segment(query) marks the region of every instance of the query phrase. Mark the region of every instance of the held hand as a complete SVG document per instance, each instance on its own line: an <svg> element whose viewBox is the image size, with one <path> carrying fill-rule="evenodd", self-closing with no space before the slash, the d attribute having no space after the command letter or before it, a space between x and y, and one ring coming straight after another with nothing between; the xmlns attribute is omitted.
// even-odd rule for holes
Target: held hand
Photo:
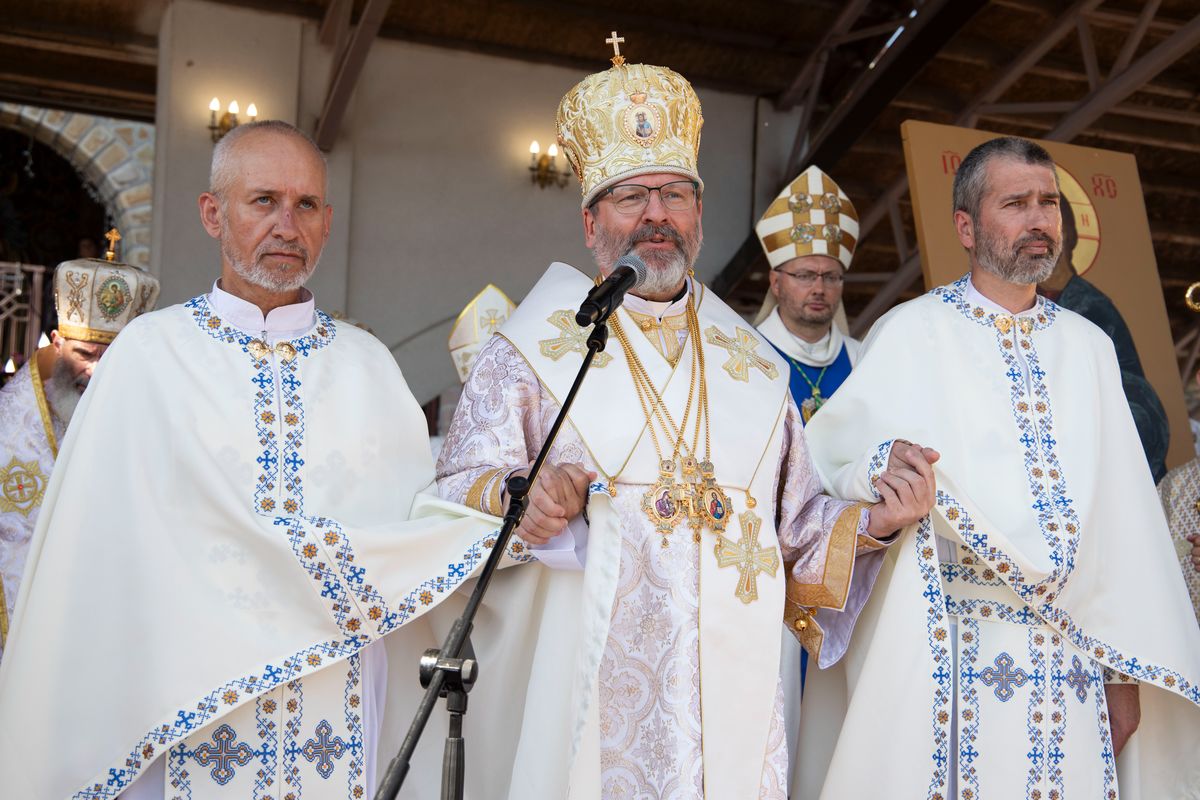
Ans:
<svg viewBox="0 0 1200 800"><path fill-rule="evenodd" d="M1191 557L1193 568L1196 572L1200 572L1200 535L1190 535L1185 537L1188 541L1192 543Z"/></svg>
<svg viewBox="0 0 1200 800"><path fill-rule="evenodd" d="M940 458L940 454L935 450L897 439L892 449L887 469L874 484L882 500L871 507L867 533L878 539L888 538L897 531L919 520L927 514L934 503L936 488L932 467Z"/></svg>
<svg viewBox="0 0 1200 800"><path fill-rule="evenodd" d="M517 535L531 545L543 545L566 529L569 520L580 514L586 504L586 493L589 483L596 478L596 473L585 470L582 465L576 463L556 465L545 463L529 493L527 509L521 524L516 531ZM527 470L519 470L516 474L527 474Z"/></svg>

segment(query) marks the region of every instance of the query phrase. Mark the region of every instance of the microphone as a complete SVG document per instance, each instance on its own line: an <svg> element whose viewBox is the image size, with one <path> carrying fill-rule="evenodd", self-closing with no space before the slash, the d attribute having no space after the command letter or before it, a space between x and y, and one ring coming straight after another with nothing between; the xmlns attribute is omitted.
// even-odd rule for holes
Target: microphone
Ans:
<svg viewBox="0 0 1200 800"><path fill-rule="evenodd" d="M647 277L647 267L641 258L631 252L620 258L608 277L601 283L590 290L575 316L578 325L586 327L608 318L622 302L625 294L629 291L642 285Z"/></svg>

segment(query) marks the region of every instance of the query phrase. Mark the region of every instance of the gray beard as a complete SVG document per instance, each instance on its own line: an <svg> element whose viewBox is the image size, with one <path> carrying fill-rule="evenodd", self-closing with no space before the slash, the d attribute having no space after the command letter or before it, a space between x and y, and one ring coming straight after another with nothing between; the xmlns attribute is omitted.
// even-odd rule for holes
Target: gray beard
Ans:
<svg viewBox="0 0 1200 800"><path fill-rule="evenodd" d="M646 280L632 293L639 296L670 294L680 286L689 270L693 267L702 243L697 235L689 240L670 227L641 226L626 237L612 233L608 228L597 226L596 242L593 248L593 258L603 273L610 271L620 257L631 251L638 241L658 233L674 241L677 248L665 253L655 252L642 256L647 268Z"/></svg>
<svg viewBox="0 0 1200 800"><path fill-rule="evenodd" d="M1036 284L1046 280L1054 270L1059 255L1060 245L1046 236L1027 236L1017 240L1008 252L1004 252L1002 244L987 232L981 232L978 244L974 252L976 260L981 268L1009 283L1024 285ZM1020 247L1035 241L1043 241L1048 245L1047 253L1042 256L1027 256L1021 254Z"/></svg>
<svg viewBox="0 0 1200 800"><path fill-rule="evenodd" d="M66 370L63 362L60 360L55 363L52 373L45 382L44 387L47 402L56 416L66 425L70 422L82 396L82 392L77 386Z"/></svg>
<svg viewBox="0 0 1200 800"><path fill-rule="evenodd" d="M227 237L222 235L220 242L222 253L237 274L251 284L274 293L283 293L295 291L304 286L315 270L319 260L320 252L312 262L308 262L308 253L302 248L264 242L257 247L249 263L241 261ZM293 271L281 274L271 271L262 263L261 258L264 252L275 249L297 253L304 258L305 264ZM228 216L222 211L223 229L229 229Z"/></svg>

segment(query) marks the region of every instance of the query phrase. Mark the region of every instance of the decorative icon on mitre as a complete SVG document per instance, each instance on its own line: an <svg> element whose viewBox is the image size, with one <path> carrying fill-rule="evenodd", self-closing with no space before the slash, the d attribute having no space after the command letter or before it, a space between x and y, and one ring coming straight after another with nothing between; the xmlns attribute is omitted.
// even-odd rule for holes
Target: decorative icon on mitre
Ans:
<svg viewBox="0 0 1200 800"><path fill-rule="evenodd" d="M770 265L774 268L794 258L806 255L827 255L841 262L844 269L849 270L859 232L857 212L848 197L830 177L814 165L785 186L754 228Z"/></svg>
<svg viewBox="0 0 1200 800"><path fill-rule="evenodd" d="M507 320L516 306L504 292L490 283L469 302L460 314L451 331L448 343L450 353L461 382L465 383L476 356L483 345Z"/></svg>
<svg viewBox="0 0 1200 800"><path fill-rule="evenodd" d="M109 344L125 325L141 314L153 309L159 294L160 287L158 279L145 270L115 261L116 243L121 237L115 228L105 235L109 242L105 260L91 258L73 259L59 264L54 275L55 300L58 316L58 332L68 339Z"/></svg>
<svg viewBox="0 0 1200 800"><path fill-rule="evenodd" d="M693 180L703 189L696 164L703 120L700 103L688 80L668 68L642 64L627 64L618 47L625 40L614 33L607 41L614 46L611 69L585 77L562 98L557 114L558 141L580 181L583 195L582 206L586 208L605 189L623 180L650 173L674 173Z"/></svg>

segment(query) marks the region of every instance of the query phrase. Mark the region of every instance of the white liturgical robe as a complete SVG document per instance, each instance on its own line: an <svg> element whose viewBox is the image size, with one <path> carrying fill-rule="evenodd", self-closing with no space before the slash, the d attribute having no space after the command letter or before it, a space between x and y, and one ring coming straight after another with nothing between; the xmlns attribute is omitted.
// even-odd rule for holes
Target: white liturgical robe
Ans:
<svg viewBox="0 0 1200 800"><path fill-rule="evenodd" d="M1200 638L1147 464L1125 399L1111 342L1096 326L1040 297L1029 311L1013 315L982 297L966 277L895 309L875 324L852 375L806 429L821 474L836 496L869 499L897 434L938 450L936 505L928 518L906 530L892 548L839 673L809 671L809 693L845 697L844 716L820 798L842 800L878 797L880 779L896 798L1023 798L1157 800L1200 797L1200 708ZM1104 683L1131 679L1140 683L1141 725L1118 760L1113 755ZM819 718L806 710L800 750L812 757L836 729L840 711ZM871 769L862 769L862 751L871 746ZM803 796L815 798L819 781ZM809 779L825 772L814 764Z"/></svg>
<svg viewBox="0 0 1200 800"><path fill-rule="evenodd" d="M689 280L703 341L692 341L683 314L688 298L658 305L634 298L616 313L635 353L676 421L684 417L693 347L701 346L706 360L715 478L733 505L723 536L705 527L696 540L684 517L660 527L652 520L648 492L659 476L660 461L651 442L623 348L614 335L590 371L550 455L550 463L580 462L601 476L589 494L586 552L577 560L574 545L534 550L546 565L576 570L535 568L586 587L578 630L553 632L555 639L578 635L575 688L569 698L538 691L527 708L522 737L537 745L536 760L515 763L522 790L510 798L785 798L786 757L779 685L780 623L802 618L803 641L823 664L838 659L880 561L882 545L865 534L866 511L820 494L796 408L787 391L787 365L744 321L703 286ZM498 333L481 350L467 381L439 462L439 485L442 497L498 513L503 477L534 459L580 364L587 332L575 325L572 308L594 283L569 265L554 263ZM566 765L549 758L538 708L556 704L575 707L574 741ZM660 496L654 506L670 517L676 509ZM821 605L815 621L807 621L807 611Z"/></svg>
<svg viewBox="0 0 1200 800"><path fill-rule="evenodd" d="M482 564L495 544L495 524L419 492L434 479L426 424L390 353L374 337L314 310L311 300L261 316L257 309L214 288L214 293L134 320L106 353L73 420L35 532L8 655L0 666L0 794L6 798L115 798L147 771L152 777L134 787L139 796L202 798L357 798L371 796L383 684L415 685L416 653L441 641L443 601ZM414 705L396 709L392 730L402 732ZM435 770L422 770L412 783L436 784ZM530 559L515 539L508 561ZM384 657L381 644L405 657Z"/></svg>

